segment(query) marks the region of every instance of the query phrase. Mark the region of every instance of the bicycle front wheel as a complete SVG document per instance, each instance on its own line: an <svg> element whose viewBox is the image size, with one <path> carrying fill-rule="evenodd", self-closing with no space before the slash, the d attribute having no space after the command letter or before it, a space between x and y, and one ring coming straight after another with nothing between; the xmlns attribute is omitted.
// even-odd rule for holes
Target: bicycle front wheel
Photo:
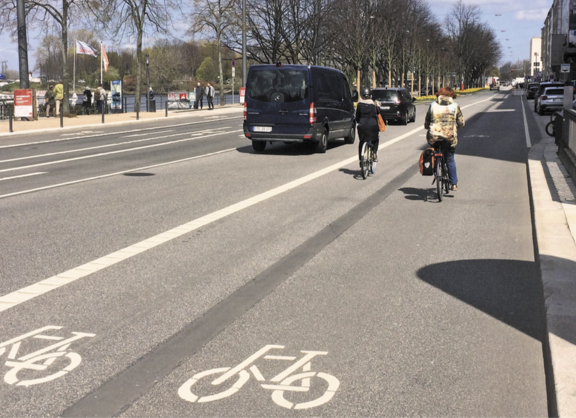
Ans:
<svg viewBox="0 0 576 418"><path fill-rule="evenodd" d="M361 159L360 163L361 167L361 171L363 179L365 179L368 177L369 167L369 148L367 142L362 145L361 155Z"/></svg>
<svg viewBox="0 0 576 418"><path fill-rule="evenodd" d="M552 121L548 123L545 128L546 132L549 136L554 137L555 135L554 125L554 121Z"/></svg>

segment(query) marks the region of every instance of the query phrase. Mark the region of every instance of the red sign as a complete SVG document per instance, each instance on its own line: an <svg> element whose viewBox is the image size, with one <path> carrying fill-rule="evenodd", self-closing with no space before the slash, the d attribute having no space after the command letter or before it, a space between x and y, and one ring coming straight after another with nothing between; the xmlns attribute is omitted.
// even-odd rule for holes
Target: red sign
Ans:
<svg viewBox="0 0 576 418"><path fill-rule="evenodd" d="M184 101L188 99L187 94L188 93L180 93L179 96L179 100Z"/></svg>
<svg viewBox="0 0 576 418"><path fill-rule="evenodd" d="M14 109L15 107L14 116L17 117L33 117L33 104L32 89L18 89L14 91Z"/></svg>
<svg viewBox="0 0 576 418"><path fill-rule="evenodd" d="M240 87L239 92L240 100L240 104L243 104L245 100L245 94L246 88L244 87Z"/></svg>

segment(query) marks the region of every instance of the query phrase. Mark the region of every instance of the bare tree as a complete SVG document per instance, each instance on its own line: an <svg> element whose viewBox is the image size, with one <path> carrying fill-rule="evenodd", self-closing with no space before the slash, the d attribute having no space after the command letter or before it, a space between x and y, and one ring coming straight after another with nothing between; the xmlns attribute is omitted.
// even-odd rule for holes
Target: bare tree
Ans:
<svg viewBox="0 0 576 418"><path fill-rule="evenodd" d="M168 32L169 27L171 20L171 14L181 9L182 0L112 0L108 3L104 4L92 9L93 14L100 19L105 21L109 19L113 22L114 32L113 36L117 38L128 34L136 36L136 75L137 77L136 86L135 109L140 110L143 63L142 51L144 34L150 31L157 33L164 34Z"/></svg>
<svg viewBox="0 0 576 418"><path fill-rule="evenodd" d="M220 104L222 107L225 103L224 92L224 79L222 63L222 38L225 31L235 23L235 4L236 0L195 0L195 9L192 15L194 22L191 32L196 33L209 30L214 34L217 46L218 60L220 93Z"/></svg>

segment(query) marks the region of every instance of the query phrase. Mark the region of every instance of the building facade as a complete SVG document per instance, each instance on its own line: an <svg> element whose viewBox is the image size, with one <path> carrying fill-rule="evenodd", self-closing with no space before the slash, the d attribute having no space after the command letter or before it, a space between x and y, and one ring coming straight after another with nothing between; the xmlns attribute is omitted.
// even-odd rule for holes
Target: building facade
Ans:
<svg viewBox="0 0 576 418"><path fill-rule="evenodd" d="M564 81L576 79L576 4L571 4L571 0L554 0L545 20L541 32L541 68L543 79L548 80L554 79ZM532 50L530 59L534 63L534 57Z"/></svg>
<svg viewBox="0 0 576 418"><path fill-rule="evenodd" d="M536 78L542 77L542 37L533 37L530 42L530 61L531 59L530 75Z"/></svg>

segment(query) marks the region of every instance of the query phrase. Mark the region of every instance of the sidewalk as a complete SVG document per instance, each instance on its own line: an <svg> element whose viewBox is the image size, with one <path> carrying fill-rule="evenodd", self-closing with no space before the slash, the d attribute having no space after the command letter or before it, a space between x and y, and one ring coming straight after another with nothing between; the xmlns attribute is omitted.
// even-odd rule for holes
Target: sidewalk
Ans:
<svg viewBox="0 0 576 418"><path fill-rule="evenodd" d="M549 370L548 383L554 385L554 391L549 395L557 398L549 400L557 407L556 411L550 410L551 416L566 417L576 417L576 234L576 187L558 157L554 138L548 137L542 131L543 139L531 148L528 157L528 167L537 241L538 257L544 293L547 330L549 347L545 347L545 352L549 351L546 362Z"/></svg>
<svg viewBox="0 0 576 418"><path fill-rule="evenodd" d="M202 110L168 110L168 117L165 116L165 110L162 109L155 113L141 112L139 115L139 120L136 120L136 112L126 113L104 114L105 121L102 125L102 115L92 115L78 116L74 118L63 118L63 128L60 128L60 119L53 117L48 118L42 117L35 121L13 121L13 133L9 132L9 121L0 121L0 142L2 137L12 136L22 134L36 133L39 131L56 131L65 129L69 129L89 127L100 127L110 125L120 125L178 118L184 118L194 116L214 116L238 112L242 109L241 105L237 105L229 105L222 107L217 107L211 111L206 109Z"/></svg>

